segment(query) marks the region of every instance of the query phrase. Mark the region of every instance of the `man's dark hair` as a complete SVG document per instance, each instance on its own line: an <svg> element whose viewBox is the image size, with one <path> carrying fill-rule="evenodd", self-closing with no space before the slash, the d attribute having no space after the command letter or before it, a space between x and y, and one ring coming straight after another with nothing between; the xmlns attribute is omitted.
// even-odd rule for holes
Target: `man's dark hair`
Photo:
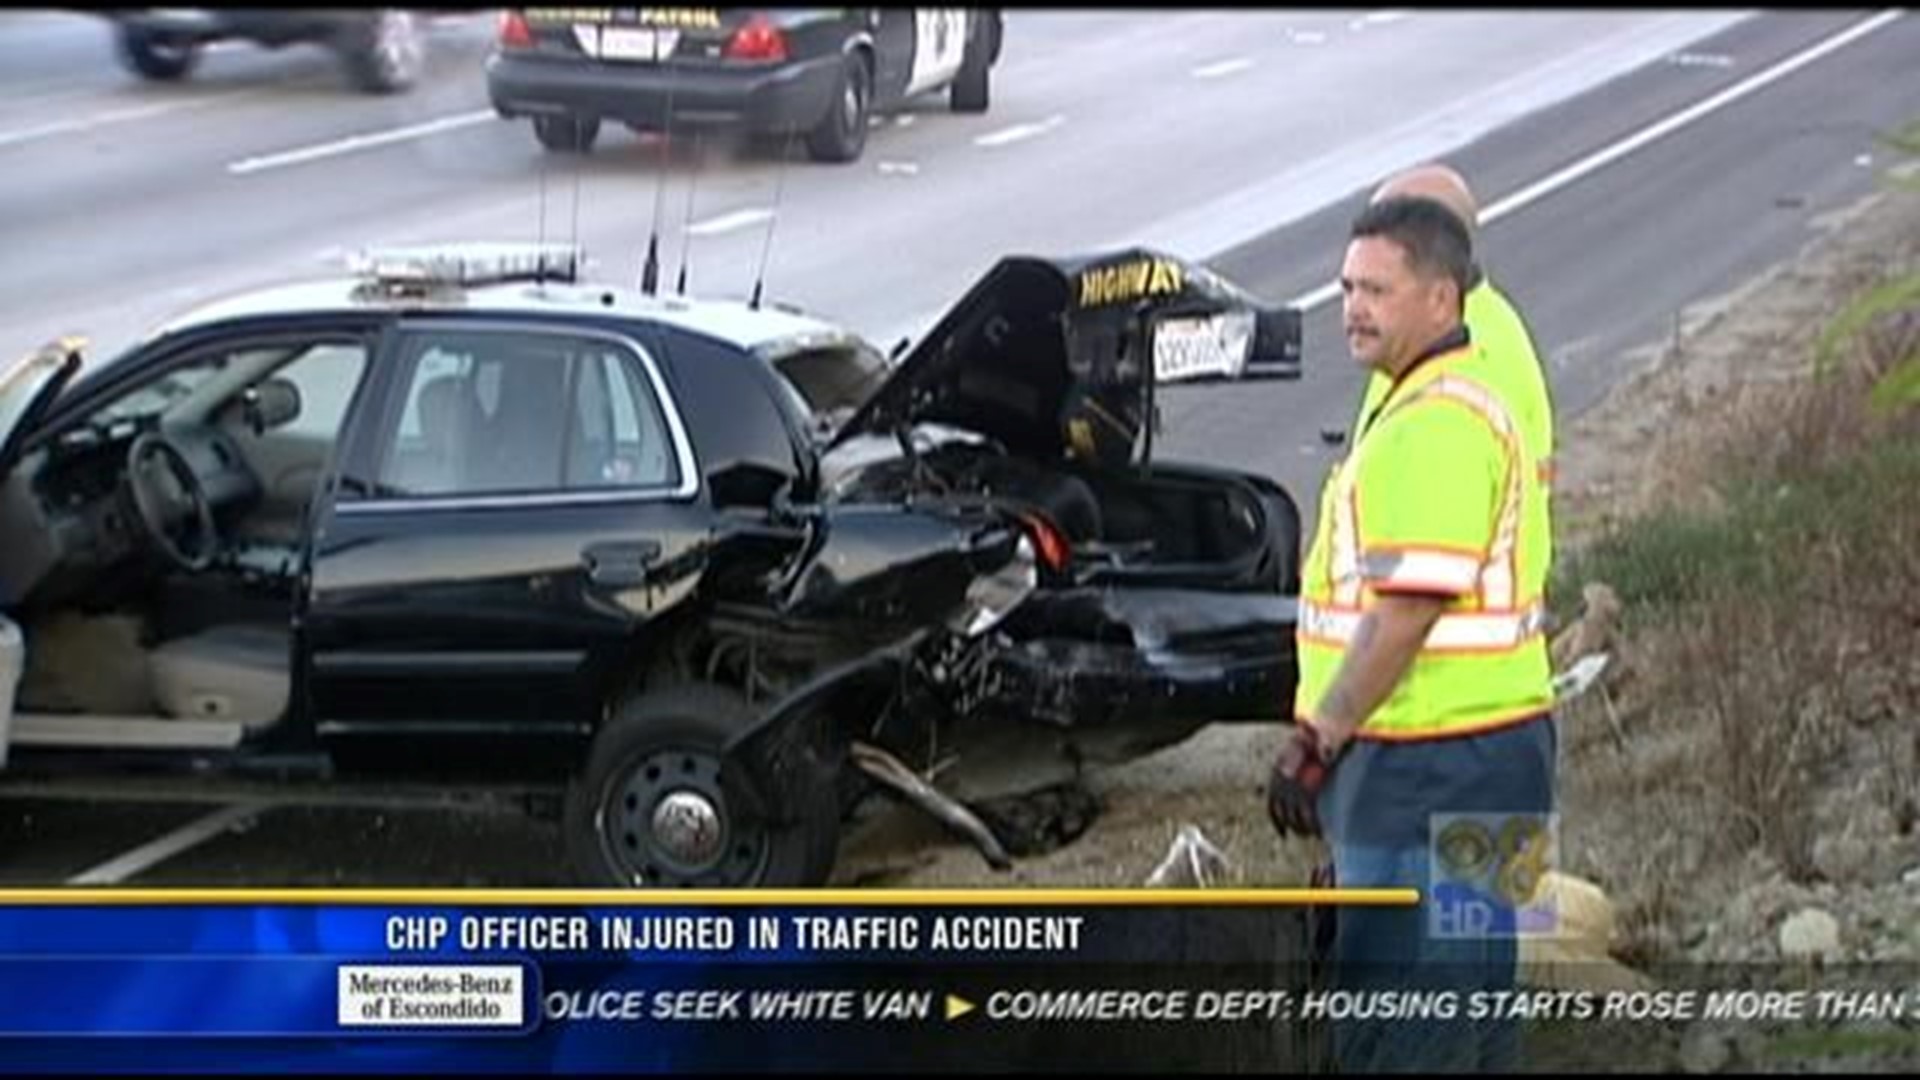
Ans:
<svg viewBox="0 0 1920 1080"><path fill-rule="evenodd" d="M1393 241L1405 251L1412 271L1423 277L1445 276L1455 283L1463 299L1475 277L1471 236L1459 218L1442 204L1434 200L1416 197L1393 197L1371 204L1353 221L1349 239L1380 237Z"/></svg>

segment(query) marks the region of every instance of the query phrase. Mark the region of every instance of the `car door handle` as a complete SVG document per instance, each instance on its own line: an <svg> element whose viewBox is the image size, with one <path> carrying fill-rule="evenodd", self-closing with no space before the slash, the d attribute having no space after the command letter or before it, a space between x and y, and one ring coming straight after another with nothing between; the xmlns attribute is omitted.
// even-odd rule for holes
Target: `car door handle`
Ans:
<svg viewBox="0 0 1920 1080"><path fill-rule="evenodd" d="M591 582L609 587L631 587L647 582L649 569L658 561L662 550L660 542L649 540L602 543L587 547L582 553L582 563Z"/></svg>

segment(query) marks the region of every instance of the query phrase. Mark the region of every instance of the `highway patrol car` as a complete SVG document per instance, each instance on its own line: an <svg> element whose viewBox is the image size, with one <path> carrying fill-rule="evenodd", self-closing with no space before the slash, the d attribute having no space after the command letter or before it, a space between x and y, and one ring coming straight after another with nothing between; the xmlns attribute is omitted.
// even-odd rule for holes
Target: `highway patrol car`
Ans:
<svg viewBox="0 0 1920 1080"><path fill-rule="evenodd" d="M864 150L870 117L922 94L944 90L954 111L979 113L988 108L991 69L1001 50L1001 19L998 11L974 9L741 9L662 7L515 8L502 13L497 44L486 65L490 99L502 118L531 118L537 139L550 152L584 152L592 147L604 121L623 123L643 131L695 125L725 125L760 133L786 133L803 139L813 159L832 162L856 161Z"/></svg>

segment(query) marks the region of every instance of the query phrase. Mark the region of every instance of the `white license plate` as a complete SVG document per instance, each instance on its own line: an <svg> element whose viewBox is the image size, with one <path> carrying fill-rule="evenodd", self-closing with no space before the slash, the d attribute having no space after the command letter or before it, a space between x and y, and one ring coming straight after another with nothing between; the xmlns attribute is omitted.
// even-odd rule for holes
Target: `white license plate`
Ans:
<svg viewBox="0 0 1920 1080"><path fill-rule="evenodd" d="M679 31L671 29L638 28L609 26L600 29L600 58L610 60L641 61L660 61L671 56L677 44Z"/></svg>
<svg viewBox="0 0 1920 1080"><path fill-rule="evenodd" d="M1238 374L1244 362L1249 342L1242 328L1220 317L1167 320L1155 328L1153 343L1155 377L1163 382L1209 376L1232 376Z"/></svg>

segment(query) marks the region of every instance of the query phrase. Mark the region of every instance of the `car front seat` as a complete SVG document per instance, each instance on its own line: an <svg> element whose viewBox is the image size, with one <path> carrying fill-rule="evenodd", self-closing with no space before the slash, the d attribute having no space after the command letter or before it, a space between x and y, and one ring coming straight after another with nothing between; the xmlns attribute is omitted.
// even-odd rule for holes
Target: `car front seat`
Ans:
<svg viewBox="0 0 1920 1080"><path fill-rule="evenodd" d="M165 642L150 653L149 664L155 696L165 714L176 718L235 721L252 733L273 724L287 710L290 682L290 638L287 629L270 625L230 624L215 626L194 635Z"/></svg>
<svg viewBox="0 0 1920 1080"><path fill-rule="evenodd" d="M401 459L397 485L408 494L455 494L467 489L474 457L483 450L485 417L472 381L465 376L451 375L437 377L420 388L417 405L424 451Z"/></svg>

